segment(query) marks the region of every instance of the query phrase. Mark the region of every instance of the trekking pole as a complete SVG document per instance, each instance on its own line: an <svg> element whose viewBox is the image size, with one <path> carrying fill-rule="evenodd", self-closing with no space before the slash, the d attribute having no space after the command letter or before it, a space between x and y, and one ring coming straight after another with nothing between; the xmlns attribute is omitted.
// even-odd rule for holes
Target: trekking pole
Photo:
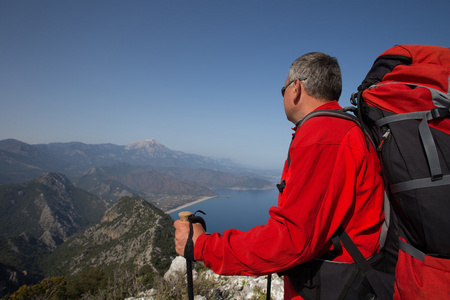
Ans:
<svg viewBox="0 0 450 300"><path fill-rule="evenodd" d="M189 233L188 237L184 251L184 256L186 260L187 274L187 282L188 300L194 300L193 281L192 262L195 262L194 251L193 234L194 232L192 223L200 223L206 233L206 224L203 218L199 216L195 216L197 212L207 215L202 210L198 210L194 213L186 211L179 213L180 220L184 222L189 222Z"/></svg>
<svg viewBox="0 0 450 300"><path fill-rule="evenodd" d="M188 299L190 300L194 300L193 283L192 263L191 259L186 258L186 265L187 283L187 287ZM189 222L188 218L192 215L192 213L188 211L184 211L179 213L180 220L183 222Z"/></svg>
<svg viewBox="0 0 450 300"><path fill-rule="evenodd" d="M272 275L270 274L268 275L267 276L267 285L266 300L270 300L271 298L271 287Z"/></svg>

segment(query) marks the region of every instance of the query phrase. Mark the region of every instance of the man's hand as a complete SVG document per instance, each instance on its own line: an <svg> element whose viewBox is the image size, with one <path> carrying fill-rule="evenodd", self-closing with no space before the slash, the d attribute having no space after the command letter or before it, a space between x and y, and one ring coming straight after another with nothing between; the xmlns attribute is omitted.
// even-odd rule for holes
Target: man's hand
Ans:
<svg viewBox="0 0 450 300"><path fill-rule="evenodd" d="M174 222L174 226L176 230L175 233L175 247L176 251L179 255L184 256L184 252L185 246L186 245L189 233L189 222L184 222L180 220L178 220ZM195 223L191 225L193 225L193 229L194 231L192 239L195 247L195 243L197 239L201 234L205 233L205 231L200 223Z"/></svg>

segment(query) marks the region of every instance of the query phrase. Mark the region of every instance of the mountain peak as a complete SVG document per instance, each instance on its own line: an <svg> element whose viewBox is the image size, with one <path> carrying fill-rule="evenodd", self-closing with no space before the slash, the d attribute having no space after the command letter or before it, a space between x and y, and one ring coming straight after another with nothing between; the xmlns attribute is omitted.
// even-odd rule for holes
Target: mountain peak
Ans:
<svg viewBox="0 0 450 300"><path fill-rule="evenodd" d="M63 186L66 190L68 186L72 186L73 185L69 179L64 175L60 173L49 172L44 174L38 178L37 177L34 181L48 186L52 188L59 187Z"/></svg>
<svg viewBox="0 0 450 300"><path fill-rule="evenodd" d="M28 144L15 139L8 139L4 140L0 140L0 150L6 151L11 153L18 154L24 156L28 156L31 154L27 152L29 151L33 148L32 146Z"/></svg>
<svg viewBox="0 0 450 300"><path fill-rule="evenodd" d="M146 140L135 142L127 146L126 145L126 150L141 148L150 147L156 147L160 146L164 147L163 145L159 143L156 139L148 139Z"/></svg>
<svg viewBox="0 0 450 300"><path fill-rule="evenodd" d="M127 146L126 146L125 150L135 152L141 154L147 155L149 157L154 157L154 158L158 157L160 158L167 157L168 153L172 152L170 149L165 146L161 144L155 139L148 139L150 140L146 140L133 143Z"/></svg>

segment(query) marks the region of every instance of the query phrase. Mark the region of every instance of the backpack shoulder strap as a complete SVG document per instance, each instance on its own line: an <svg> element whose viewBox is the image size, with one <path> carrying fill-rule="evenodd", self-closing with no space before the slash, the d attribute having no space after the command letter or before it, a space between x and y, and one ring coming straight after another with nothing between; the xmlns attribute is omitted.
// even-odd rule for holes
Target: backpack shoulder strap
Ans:
<svg viewBox="0 0 450 300"><path fill-rule="evenodd" d="M359 118L347 112L348 111L354 111L355 107L348 107L341 110L333 110L327 109L314 111L308 114L298 125L299 127L305 122L314 117L321 116L327 116L341 118L349 120L354 122L360 127L364 134L367 140L375 147L375 144L370 134L365 128L363 124ZM385 220L382 227L380 238L380 248L384 247L389 226L390 220L390 202L389 197L385 191L384 198L384 204ZM349 247L353 248L350 244ZM352 257L356 260L352 254ZM355 249L359 252L357 248ZM359 257L362 255L360 253ZM344 234L346 234L344 230ZM361 259L358 260L361 261Z"/></svg>
<svg viewBox="0 0 450 300"><path fill-rule="evenodd" d="M354 260L359 269L362 273L363 276L367 281L377 297L377 299L391 299L394 289L394 276L376 271L368 260L362 254L343 228L342 226L339 226L335 234L338 236L345 248ZM355 284L351 281L355 281L356 277L352 277L347 284L340 296L339 299L345 299L345 297L349 288ZM356 289L360 295L370 295L363 285L359 285ZM380 255L377 260L383 258ZM357 272L353 275L356 276Z"/></svg>
<svg viewBox="0 0 450 300"><path fill-rule="evenodd" d="M325 116L336 117L351 120L358 124L358 125L362 125L358 118L354 117L356 116L351 115L343 110L322 109L324 110L319 110L313 111L308 114L300 121L298 125L300 126L311 118L319 116Z"/></svg>
<svg viewBox="0 0 450 300"><path fill-rule="evenodd" d="M362 131L370 144L375 147L375 144L371 136L367 131L360 120L360 119L349 113L345 111L349 111L353 108L344 108L344 110L337 110L327 109L314 111L305 116L298 124L298 128L299 127L305 123L305 122L314 117L322 116L326 116L340 118L348 120L355 122Z"/></svg>

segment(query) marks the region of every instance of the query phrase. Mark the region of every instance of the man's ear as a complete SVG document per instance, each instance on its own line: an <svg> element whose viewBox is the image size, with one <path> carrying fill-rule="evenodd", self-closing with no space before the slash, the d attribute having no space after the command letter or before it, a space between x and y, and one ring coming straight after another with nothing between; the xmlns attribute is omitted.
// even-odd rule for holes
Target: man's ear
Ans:
<svg viewBox="0 0 450 300"><path fill-rule="evenodd" d="M296 104L300 101L302 90L302 88L300 80L296 79L295 80L293 84L293 90L292 90L294 94L294 103Z"/></svg>

